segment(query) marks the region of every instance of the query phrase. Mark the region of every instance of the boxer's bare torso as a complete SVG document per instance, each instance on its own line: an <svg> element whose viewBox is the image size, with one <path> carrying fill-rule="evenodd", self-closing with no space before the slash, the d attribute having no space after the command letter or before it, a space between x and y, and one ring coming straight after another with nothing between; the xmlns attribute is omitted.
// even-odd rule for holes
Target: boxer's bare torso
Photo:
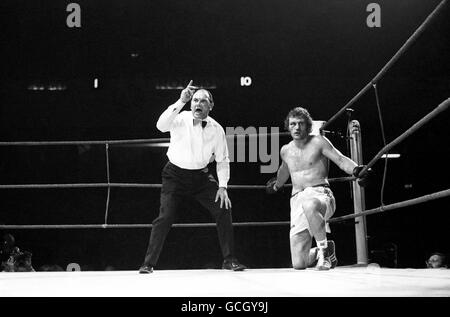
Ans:
<svg viewBox="0 0 450 317"><path fill-rule="evenodd" d="M322 153L323 143L323 137L310 135L305 141L301 143L293 141L283 146L280 152L282 159L287 165L290 174L293 187L293 193L304 190L306 187L315 186L321 184L328 184L328 179L329 159Z"/></svg>

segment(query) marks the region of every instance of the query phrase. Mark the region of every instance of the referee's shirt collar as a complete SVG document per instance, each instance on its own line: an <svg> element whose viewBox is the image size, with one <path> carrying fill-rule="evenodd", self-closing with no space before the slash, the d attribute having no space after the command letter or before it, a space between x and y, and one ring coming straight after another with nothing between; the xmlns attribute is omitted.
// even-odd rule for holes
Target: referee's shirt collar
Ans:
<svg viewBox="0 0 450 317"><path fill-rule="evenodd" d="M209 116L208 116L204 119L200 120L200 119L193 118L195 117L193 115L191 111L191 116L193 125L194 125L199 122L201 121L202 127L205 128L209 122L210 125L211 123L211 121Z"/></svg>

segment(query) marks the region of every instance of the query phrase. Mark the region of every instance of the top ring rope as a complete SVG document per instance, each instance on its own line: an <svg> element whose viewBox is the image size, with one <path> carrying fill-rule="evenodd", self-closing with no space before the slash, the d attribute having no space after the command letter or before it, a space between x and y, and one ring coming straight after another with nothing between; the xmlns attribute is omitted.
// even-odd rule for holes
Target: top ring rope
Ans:
<svg viewBox="0 0 450 317"><path fill-rule="evenodd" d="M395 146L415 132L421 127L428 122L433 118L442 112L448 109L448 107L450 104L450 97L440 104L431 112L417 122L394 140L382 148L378 153L360 172L362 176L368 169L374 165L379 158L388 151Z"/></svg>
<svg viewBox="0 0 450 317"><path fill-rule="evenodd" d="M103 141L105 140L89 141L22 141L8 142L4 141L0 142L0 146L37 146L60 145L105 145L130 144L145 143L149 143L168 142L170 138L158 138L154 139L140 139L118 140L109 140Z"/></svg>
<svg viewBox="0 0 450 317"><path fill-rule="evenodd" d="M447 0L442 0L425 20L408 39L398 51L394 55L387 63L369 83L358 93L343 107L322 126L322 130L326 127L344 112L348 108L352 105L365 93L375 84L380 80L383 75L387 72L398 59L414 42L423 32L426 28L431 22L433 18L438 15L439 11L442 10L443 6L446 4Z"/></svg>
<svg viewBox="0 0 450 317"><path fill-rule="evenodd" d="M38 146L71 145L114 145L129 144L152 143L162 143L169 142L171 138L155 138L151 139L138 139L116 140L112 140L72 141L15 141L11 142L7 141L1 141L0 146ZM273 135L286 136L291 134L288 132L280 132L276 133L272 132L271 133L249 134L239 134L225 135L229 138L236 137L254 137L269 136Z"/></svg>

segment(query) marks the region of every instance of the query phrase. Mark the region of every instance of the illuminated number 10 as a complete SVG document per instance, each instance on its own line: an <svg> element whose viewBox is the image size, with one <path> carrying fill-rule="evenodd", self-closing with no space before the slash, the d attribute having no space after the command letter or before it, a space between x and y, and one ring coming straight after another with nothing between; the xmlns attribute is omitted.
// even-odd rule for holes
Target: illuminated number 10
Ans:
<svg viewBox="0 0 450 317"><path fill-rule="evenodd" d="M251 77L247 76L244 76L240 78L240 82L241 86L250 86L252 84L252 80Z"/></svg>

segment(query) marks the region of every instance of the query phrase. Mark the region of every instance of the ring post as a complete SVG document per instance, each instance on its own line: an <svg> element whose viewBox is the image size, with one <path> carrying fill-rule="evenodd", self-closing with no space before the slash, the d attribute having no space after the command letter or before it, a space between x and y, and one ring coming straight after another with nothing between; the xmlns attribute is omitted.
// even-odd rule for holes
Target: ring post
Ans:
<svg viewBox="0 0 450 317"><path fill-rule="evenodd" d="M111 188L110 177L110 173L109 154L109 143L106 143L105 145L106 163L106 167L107 185L107 195L104 220L104 225L106 226L108 222L108 216L110 197Z"/></svg>
<svg viewBox="0 0 450 317"><path fill-rule="evenodd" d="M355 235L357 255L357 264L368 264L367 239L366 220L366 216L363 216L355 218ZM362 146L360 125L357 120L353 120L349 123L350 139L350 147L351 159L357 163L358 165L363 164L362 151ZM355 214L361 213L365 208L365 190L355 180L352 184L353 191L354 211Z"/></svg>

